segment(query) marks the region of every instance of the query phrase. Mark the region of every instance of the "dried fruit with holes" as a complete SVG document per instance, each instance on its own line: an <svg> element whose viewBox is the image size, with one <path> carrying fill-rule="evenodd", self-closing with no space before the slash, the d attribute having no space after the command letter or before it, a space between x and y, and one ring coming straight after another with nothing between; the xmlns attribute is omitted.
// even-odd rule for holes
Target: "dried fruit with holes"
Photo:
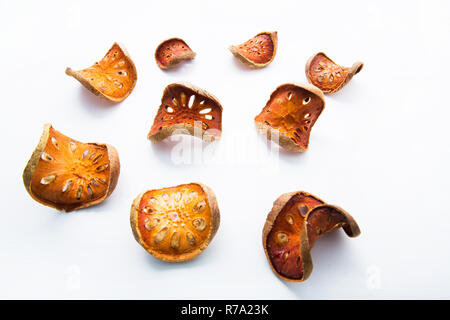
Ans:
<svg viewBox="0 0 450 320"><path fill-rule="evenodd" d="M179 262L193 259L201 253L209 244L218 230L220 222L220 214L216 198L212 190L208 187L200 183L192 183L172 187L147 191L139 195L132 203L130 215L131 228L136 241L140 244L151 254L158 259L171 262Z"/></svg>
<svg viewBox="0 0 450 320"><path fill-rule="evenodd" d="M157 48L155 52L155 59L158 66L162 69L168 69L173 67L181 62L185 60L192 59L196 56L196 53L189 47L185 41L179 38L172 38L162 42Z"/></svg>
<svg viewBox="0 0 450 320"><path fill-rule="evenodd" d="M261 68L266 66L272 62L275 57L277 49L277 31L273 32L262 32L258 34L254 37L243 43L239 45L234 46L230 46L230 51L243 63L248 66L252 68Z"/></svg>
<svg viewBox="0 0 450 320"><path fill-rule="evenodd" d="M152 141L156 143L174 134L188 134L202 138L203 140L212 141L220 138L222 127L222 107L216 97L209 93L193 85L186 83L173 83L166 87L162 96L161 103L148 137Z"/></svg>
<svg viewBox="0 0 450 320"><path fill-rule="evenodd" d="M363 62L355 62L351 68L339 66L335 63L323 53L321 52L311 57L306 63L305 72L309 82L321 89L325 93L333 93L338 91L350 81L354 75L360 72L363 67Z"/></svg>
<svg viewBox="0 0 450 320"><path fill-rule="evenodd" d="M46 124L38 145L34 151L23 173L23 181L26 189L33 199L47 206L60 210L70 211L87 207L97 204L105 200L113 191L117 183L120 171L120 164L118 154L114 147L106 144L88 143L82 143L68 137L55 130L50 124Z"/></svg>
<svg viewBox="0 0 450 320"><path fill-rule="evenodd" d="M272 209L267 218L263 231L263 246L270 265L275 274L285 280L298 282L306 280L311 274L313 267L310 251L314 245L315 241L326 233L342 227L348 236L355 237L360 234L359 227L351 216L341 208L327 204L319 198L305 192L299 191L284 194L275 201Z"/></svg>
<svg viewBox="0 0 450 320"><path fill-rule="evenodd" d="M135 66L129 55L122 45L117 44L119 43L114 43L113 45L101 61L96 63L90 67L79 71L75 71L70 68L66 68L66 74L71 76L78 80L80 83L94 94L112 102L119 102L125 99L131 93L135 86L137 79L137 74Z"/></svg>
<svg viewBox="0 0 450 320"><path fill-rule="evenodd" d="M257 127L260 132L266 135L268 139L278 143L281 146L291 151L298 152L304 151L308 148L310 132L317 119L324 108L325 104L324 95L318 88L306 83L300 84L288 83L280 86L272 93L269 100L259 115L255 117L255 122Z"/></svg>

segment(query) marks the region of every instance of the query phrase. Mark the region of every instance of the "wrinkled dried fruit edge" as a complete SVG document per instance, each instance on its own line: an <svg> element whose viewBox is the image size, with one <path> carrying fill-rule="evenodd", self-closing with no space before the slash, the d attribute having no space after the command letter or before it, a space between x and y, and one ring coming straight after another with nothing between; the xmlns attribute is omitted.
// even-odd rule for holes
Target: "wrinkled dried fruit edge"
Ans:
<svg viewBox="0 0 450 320"><path fill-rule="evenodd" d="M342 89L353 77L355 75L360 72L363 68L364 67L364 63L360 61L356 61L352 66L346 78L340 86L333 90L321 90L326 94L331 94L336 92ZM310 73L310 68L311 63L317 55L323 55L333 63L337 65L334 61L327 56L324 52L318 52L309 58L305 66L305 73L308 80L312 85L311 77L313 76Z"/></svg>
<svg viewBox="0 0 450 320"><path fill-rule="evenodd" d="M237 47L240 45L233 45L229 47L229 49L235 57L239 59L242 63L251 68L262 68L270 64L274 59L276 55L277 49L278 40L277 35L277 31L273 31L275 32L261 32L259 33L255 36L253 38L258 36L259 35L264 34L268 34L273 44L273 53L271 58L268 62L264 63L256 63L250 60L243 56L238 52Z"/></svg>
<svg viewBox="0 0 450 320"><path fill-rule="evenodd" d="M277 217L284 207L289 200L298 193L308 196L312 197L324 203L325 205L325 202L319 198L313 195L303 191L296 191L294 192L286 193L281 195L274 201L273 206L266 219L262 234L262 238L264 251L267 259L272 270L277 276L284 280L292 282L301 282L305 280L309 277L312 272L313 266L312 262L312 258L310 254L309 245L307 234L304 230L302 230L300 240L300 252L303 265L303 279L292 279L284 276L277 272L271 261L267 248L267 239L270 232ZM304 250L305 247L308 250ZM305 215L305 221L306 219L306 214Z"/></svg>
<svg viewBox="0 0 450 320"><path fill-rule="evenodd" d="M164 40L160 44L155 51L155 60L157 64L161 69L166 70L175 67L176 65L184 60L194 59L196 55L196 54L187 44L183 39L179 38L172 38ZM182 42L188 46L191 51L188 52L178 56L172 60L171 60L167 66L162 65L159 61L157 55L159 50L163 45L169 41L173 41L171 40L177 40Z"/></svg>
<svg viewBox="0 0 450 320"><path fill-rule="evenodd" d="M164 128L160 131L152 135L148 134L147 138L154 143L158 143L170 136L174 134L175 131L180 130L177 134L183 134L190 135L194 136L194 128L191 124L187 124L183 123ZM210 93L190 83L186 82L178 82L167 85L164 91L161 100L161 106L159 107L153 123L152 128L159 110L162 106L165 95L171 88L177 86L181 86L194 91L198 95L206 97L214 101L219 107L222 113L223 109L217 97ZM202 132L202 138L203 140L212 142L221 138L221 135L214 135L208 134L207 130L201 128Z"/></svg>
<svg viewBox="0 0 450 320"><path fill-rule="evenodd" d="M293 142L291 138L284 133L277 130L268 125L263 122L256 121L256 118L259 114L255 118L255 124L259 133L266 135L267 139L271 141L272 135L272 131L278 132L279 138L278 144L282 147L290 151L299 153L307 150L310 144L305 148L299 146ZM296 82L286 83L278 86L271 94L266 104L262 109L263 110L272 99L275 93L280 89L285 86L293 86L300 87L306 90L311 92L317 96L322 100L323 104L322 113L325 108L325 98L323 92L318 88L312 84Z"/></svg>
<svg viewBox="0 0 450 320"><path fill-rule="evenodd" d="M173 257L165 254L161 254L149 248L142 239L138 226L138 222L139 206L142 198L145 193L161 189L154 189L146 191L138 195L133 201L130 211L130 223L133 235L136 241L149 253L157 259L167 262L185 262L193 259L202 253L208 246L216 234L220 225L220 213L217 200L215 194L212 189L201 183L193 182L187 184L196 184L200 186L207 196L207 197L211 211L211 228L208 236L203 243L202 246L191 252ZM183 185L179 185L174 188L181 186Z"/></svg>
<svg viewBox="0 0 450 320"><path fill-rule="evenodd" d="M125 96L119 98L115 98L108 96L104 94L98 90L87 81L79 72L74 70L69 67L66 68L65 73L70 76L74 77L76 79L86 88L95 95L110 102L118 103L122 101L129 96L135 87L137 80L137 71L135 65L128 52L122 44L115 42L108 51L116 45L121 49L128 63L131 65L132 69L133 79L132 84L129 90Z"/></svg>
<svg viewBox="0 0 450 320"><path fill-rule="evenodd" d="M107 191L104 196L93 201L78 205L67 207L50 202L44 201L39 198L31 192L31 181L35 168L48 141L50 128L52 128L51 124L45 124L44 129L38 144L32 154L23 172L23 182L26 189L30 196L36 201L46 206L62 211L69 212L89 207L102 202L111 195L117 185L120 172L120 162L117 150L113 146L106 144L88 143L101 147L106 147L108 154L108 158L110 166L110 173Z"/></svg>
<svg viewBox="0 0 450 320"><path fill-rule="evenodd" d="M329 208L333 209L338 212L342 215L344 216L346 221L344 226L342 226L342 227L347 235L347 236L352 237L356 237L360 235L361 233L360 229L354 218L346 211L340 207L333 205L325 204L323 205L319 205L312 209L308 212L308 215L317 210L324 208ZM305 218L305 224L307 227L308 221L308 216Z"/></svg>

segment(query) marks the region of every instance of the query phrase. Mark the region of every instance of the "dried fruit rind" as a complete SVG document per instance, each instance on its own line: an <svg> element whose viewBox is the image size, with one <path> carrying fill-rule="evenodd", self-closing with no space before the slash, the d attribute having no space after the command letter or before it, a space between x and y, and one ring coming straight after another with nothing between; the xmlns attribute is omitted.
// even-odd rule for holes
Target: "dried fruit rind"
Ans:
<svg viewBox="0 0 450 320"><path fill-rule="evenodd" d="M282 147L294 152L301 152L308 149L310 132L317 119L320 115L325 106L324 96L321 90L312 85L305 83L288 83L279 86L271 95L265 106L259 115L255 117L255 123L260 133L265 134L268 139L278 143Z"/></svg>
<svg viewBox="0 0 450 320"><path fill-rule="evenodd" d="M200 183L191 183L172 187L146 191L135 198L131 207L130 216L130 221L133 234L136 240L148 252L160 260L171 262L180 262L190 260L199 255L209 244L215 235L220 225L220 213L214 192L208 187Z"/></svg>
<svg viewBox="0 0 450 320"><path fill-rule="evenodd" d="M327 204L322 200L306 192L299 191L284 194L275 201L272 209L267 218L263 231L263 246L270 265L275 274L284 280L300 282L306 280L312 272L313 266L310 252L316 240L325 234L338 228L342 227L348 236L355 237L360 234L359 227L353 218L341 208Z"/></svg>
<svg viewBox="0 0 450 320"><path fill-rule="evenodd" d="M71 76L78 80L80 83L94 94L107 100L113 102L119 102L125 99L131 93L135 86L137 79L137 75L136 68L125 48L118 43L114 43L102 60L101 60L90 67L79 71L75 71L70 68L66 68L66 74Z"/></svg>
<svg viewBox="0 0 450 320"><path fill-rule="evenodd" d="M325 53L319 52L311 57L307 62L305 68L305 72L309 82L321 89L323 92L328 94L336 92L346 85L352 78L356 74L360 72L363 67L363 62L355 62L351 68L341 66L332 61Z"/></svg>
<svg viewBox="0 0 450 320"><path fill-rule="evenodd" d="M155 59L158 66L162 69L168 69L173 67L181 62L185 60L193 59L197 54L189 47L185 41L179 38L172 38L162 42L157 48L155 52Z"/></svg>
<svg viewBox="0 0 450 320"><path fill-rule="evenodd" d="M174 83L167 86L164 91L158 111L151 129L148 135L148 139L155 143L159 142L171 135L176 134L189 134L195 136L200 136L203 140L212 141L220 138L222 129L222 107L218 99L211 94L191 84L185 83Z"/></svg>
<svg viewBox="0 0 450 320"><path fill-rule="evenodd" d="M23 172L23 181L27 191L33 199L47 206L67 212L91 206L104 201L113 191L116 186L120 172L120 163L117 151L113 146L107 144L87 143L82 143L66 136L55 130L50 124L46 124L40 140Z"/></svg>
<svg viewBox="0 0 450 320"><path fill-rule="evenodd" d="M252 68L261 68L266 66L272 62L275 57L277 49L277 31L273 32L262 32L258 34L254 37L243 43L239 45L234 45L229 48L232 53L243 63L248 66Z"/></svg>

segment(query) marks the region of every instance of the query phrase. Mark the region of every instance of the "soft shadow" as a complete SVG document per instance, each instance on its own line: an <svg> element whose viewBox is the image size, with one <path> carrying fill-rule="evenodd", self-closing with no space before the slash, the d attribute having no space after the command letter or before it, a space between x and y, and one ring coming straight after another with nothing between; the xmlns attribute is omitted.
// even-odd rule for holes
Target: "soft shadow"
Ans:
<svg viewBox="0 0 450 320"><path fill-rule="evenodd" d="M164 272L176 270L187 269L192 269L197 267L202 264L203 257L203 253L196 257L191 260L182 262L168 262L160 260L144 252L145 258L148 264L149 265L158 272Z"/></svg>
<svg viewBox="0 0 450 320"><path fill-rule="evenodd" d="M251 68L247 66L236 57L234 55L230 58L233 59L233 63L235 66L237 68L244 71L256 71L260 70L257 68Z"/></svg>
<svg viewBox="0 0 450 320"><path fill-rule="evenodd" d="M81 86L79 90L80 99L81 103L86 110L90 113L97 115L105 111L109 111L121 103L110 102L92 93L87 89Z"/></svg>
<svg viewBox="0 0 450 320"><path fill-rule="evenodd" d="M362 94L364 91L364 89L359 83L350 81L347 85L346 85L340 90L332 94L327 94L326 97L332 101L334 101L345 104L349 104L359 100L360 101L365 101L365 99Z"/></svg>
<svg viewBox="0 0 450 320"><path fill-rule="evenodd" d="M174 66L168 69L160 69L163 71L168 73L172 73L179 72L183 69L186 69L192 67L192 65L194 62L195 57L194 59L183 60Z"/></svg>
<svg viewBox="0 0 450 320"><path fill-rule="evenodd" d="M272 141L268 140L265 134L260 133L257 131L259 138L266 146L268 148L271 150L278 149L277 151L281 160L289 162L294 162L292 161L298 162L298 160L304 158L305 156L305 151L303 152L296 152L290 151L282 147L278 144Z"/></svg>

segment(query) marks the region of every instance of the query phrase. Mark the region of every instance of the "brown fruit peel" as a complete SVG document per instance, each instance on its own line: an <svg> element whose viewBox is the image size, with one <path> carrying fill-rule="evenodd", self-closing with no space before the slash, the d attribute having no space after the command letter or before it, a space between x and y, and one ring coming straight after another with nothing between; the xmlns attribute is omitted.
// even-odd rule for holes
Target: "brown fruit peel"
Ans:
<svg viewBox="0 0 450 320"><path fill-rule="evenodd" d="M90 67L79 71L75 71L70 68L66 68L66 74L75 78L85 87L94 94L106 100L113 102L119 102L124 100L132 91L136 85L137 75L136 68L128 53L124 47L118 43L114 43L102 60L96 63Z"/></svg>
<svg viewBox="0 0 450 320"><path fill-rule="evenodd" d="M179 38L172 38L164 41L158 46L155 52L155 59L158 66L162 69L169 69L175 66L181 62L185 60L193 59L197 54L189 47L185 41Z"/></svg>
<svg viewBox="0 0 450 320"><path fill-rule="evenodd" d="M266 66L270 64L274 59L276 54L278 41L277 36L277 31L273 32L262 32L258 34L254 37L243 43L239 45L234 45L229 48L233 55L239 59L242 63L251 68L261 68Z"/></svg>
<svg viewBox="0 0 450 320"><path fill-rule="evenodd" d="M158 111L148 137L152 142L157 143L174 134L201 135L202 139L206 141L212 141L220 138L222 129L222 106L216 97L206 91L188 83L174 83L167 86L164 91ZM197 121L198 125L196 129L195 125Z"/></svg>
<svg viewBox="0 0 450 320"><path fill-rule="evenodd" d="M306 83L289 83L278 86L271 95L265 106L259 115L255 117L255 123L259 132L266 135L267 139L272 140L273 135L279 139L274 139L280 146L290 151L297 152L305 151L308 147L310 133L313 126L323 110L325 106L325 100L322 91L313 85Z"/></svg>
<svg viewBox="0 0 450 320"><path fill-rule="evenodd" d="M88 207L102 202L111 195L117 184L120 173L120 163L117 151L113 146L107 144L87 143L82 143L68 137L53 129L50 124L46 124L39 142L27 164L23 173L23 180L25 188L32 198L38 202L50 207L68 212Z"/></svg>
<svg viewBox="0 0 450 320"><path fill-rule="evenodd" d="M158 259L169 262L180 262L190 260L196 257L205 250L214 237L220 225L220 213L214 192L208 187L200 183L192 183L173 187L146 191L138 196L133 202L130 213L130 222L134 238L145 250Z"/></svg>
<svg viewBox="0 0 450 320"><path fill-rule="evenodd" d="M301 282L307 279L312 272L313 266L310 252L316 240L326 233L342 227L348 236L355 237L361 233L354 219L346 212L339 207L328 205L320 199L305 192L300 191L284 194L275 201L272 209L267 218L263 231L263 245L266 256L274 273L281 278L287 281Z"/></svg>
<svg viewBox="0 0 450 320"><path fill-rule="evenodd" d="M319 52L311 57L307 62L305 68L305 72L309 82L321 89L324 93L328 94L336 92L343 88L352 78L353 76L361 71L363 67L363 62L355 62L351 68L341 66L337 64L322 52Z"/></svg>

